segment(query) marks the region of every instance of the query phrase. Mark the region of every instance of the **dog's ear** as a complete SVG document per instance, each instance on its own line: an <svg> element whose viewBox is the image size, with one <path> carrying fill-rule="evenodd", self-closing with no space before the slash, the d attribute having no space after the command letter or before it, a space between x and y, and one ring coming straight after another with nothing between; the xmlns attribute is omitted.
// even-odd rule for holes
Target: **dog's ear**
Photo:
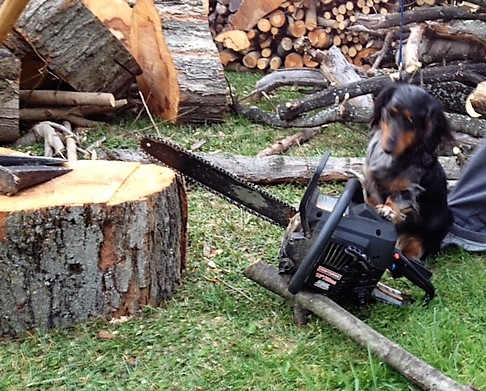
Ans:
<svg viewBox="0 0 486 391"><path fill-rule="evenodd" d="M429 153L433 153L441 143L452 142L454 139L449 123L444 113L441 102L434 98L432 98L432 102L428 106L428 110L426 122L426 128L427 130L424 138L424 142Z"/></svg>
<svg viewBox="0 0 486 391"><path fill-rule="evenodd" d="M381 119L382 113L382 109L393 96L398 87L398 83L390 84L382 89L376 98L374 102L374 108L371 120L371 127L378 125Z"/></svg>

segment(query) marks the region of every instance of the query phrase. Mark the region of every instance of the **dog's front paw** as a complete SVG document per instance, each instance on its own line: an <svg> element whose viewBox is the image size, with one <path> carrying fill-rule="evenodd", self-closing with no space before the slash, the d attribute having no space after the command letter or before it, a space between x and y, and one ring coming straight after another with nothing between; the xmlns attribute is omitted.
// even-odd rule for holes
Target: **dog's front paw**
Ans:
<svg viewBox="0 0 486 391"><path fill-rule="evenodd" d="M384 204L380 204L375 206L375 208L379 214L381 216L386 219L395 223L399 222L404 220L405 216L399 211L395 211L391 206Z"/></svg>

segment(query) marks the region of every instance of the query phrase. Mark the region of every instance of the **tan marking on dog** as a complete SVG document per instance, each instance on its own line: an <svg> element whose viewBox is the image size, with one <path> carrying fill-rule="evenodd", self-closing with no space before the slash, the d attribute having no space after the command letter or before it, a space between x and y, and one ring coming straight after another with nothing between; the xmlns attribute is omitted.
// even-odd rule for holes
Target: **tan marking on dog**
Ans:
<svg viewBox="0 0 486 391"><path fill-rule="evenodd" d="M413 145L415 144L416 140L416 136L417 136L415 131L408 131L402 130L404 131L401 131L399 136L397 139L393 153L394 156L398 156L402 155L405 151Z"/></svg>
<svg viewBox="0 0 486 391"><path fill-rule="evenodd" d="M397 178L393 180L390 182L389 187L390 192L399 192L404 191L410 188L411 183L408 179L404 178Z"/></svg>
<svg viewBox="0 0 486 391"><path fill-rule="evenodd" d="M402 235L398 237L396 245L397 248L401 250L404 255L409 259L420 260L423 254L424 248L422 240L414 236Z"/></svg>

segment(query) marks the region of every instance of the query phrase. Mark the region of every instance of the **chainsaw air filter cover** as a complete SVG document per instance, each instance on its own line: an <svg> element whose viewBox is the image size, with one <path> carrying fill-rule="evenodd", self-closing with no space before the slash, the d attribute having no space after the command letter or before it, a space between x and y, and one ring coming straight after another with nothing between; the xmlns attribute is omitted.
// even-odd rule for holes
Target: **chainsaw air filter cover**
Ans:
<svg viewBox="0 0 486 391"><path fill-rule="evenodd" d="M360 305L364 305L369 302L371 293L381 278L386 269L390 268L393 262L393 256L396 237L396 232L393 224L385 221L365 204L361 204L349 210L349 215L343 217L320 252L305 280L305 285L310 288L317 289L334 298L348 298ZM322 218L314 232L316 240L325 226L330 213L324 212Z"/></svg>

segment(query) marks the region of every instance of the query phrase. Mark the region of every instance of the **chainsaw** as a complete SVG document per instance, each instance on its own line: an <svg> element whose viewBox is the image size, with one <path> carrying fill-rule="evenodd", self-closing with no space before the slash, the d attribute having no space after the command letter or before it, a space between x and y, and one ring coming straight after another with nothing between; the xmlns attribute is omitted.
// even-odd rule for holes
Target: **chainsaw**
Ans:
<svg viewBox="0 0 486 391"><path fill-rule="evenodd" d="M166 139L150 137L143 137L140 142L142 150L157 161L181 174L188 179L243 209L285 229L285 233L279 253L279 273L290 277L288 290L294 294L304 290L310 290L324 294L338 302L349 302L360 307L367 306L378 300L398 306L402 306L411 302L412 298L398 290L390 287L380 281L387 271L395 278L404 277L425 292L424 301L432 300L436 291L431 281L432 273L419 262L406 258L395 246L397 235L394 225L379 215L376 210L365 202L361 183L355 177L348 180L339 198L321 194L318 187L319 180L331 153L326 152L319 162L297 209L255 185L240 178Z"/></svg>

